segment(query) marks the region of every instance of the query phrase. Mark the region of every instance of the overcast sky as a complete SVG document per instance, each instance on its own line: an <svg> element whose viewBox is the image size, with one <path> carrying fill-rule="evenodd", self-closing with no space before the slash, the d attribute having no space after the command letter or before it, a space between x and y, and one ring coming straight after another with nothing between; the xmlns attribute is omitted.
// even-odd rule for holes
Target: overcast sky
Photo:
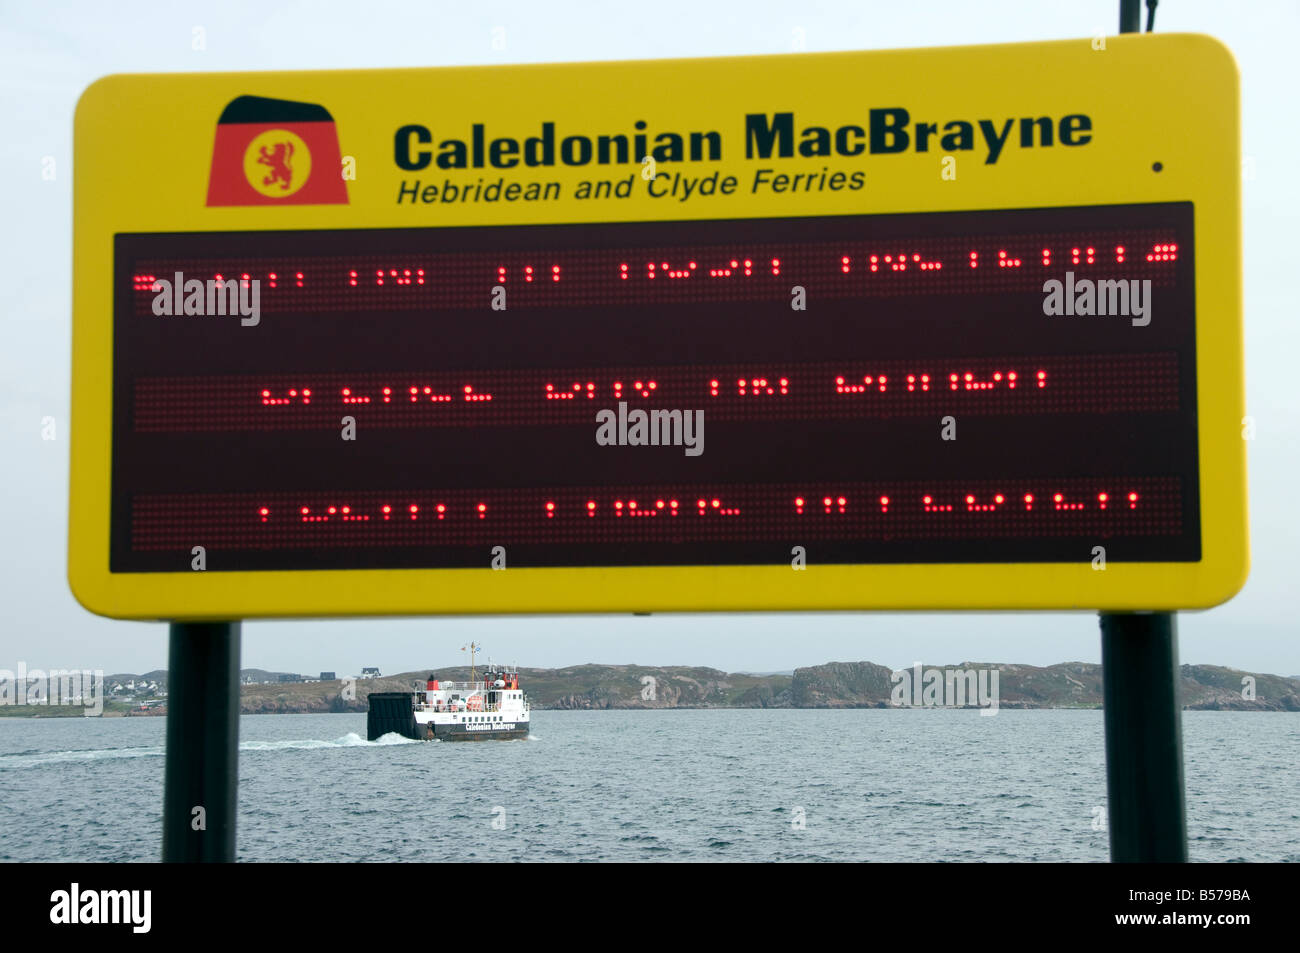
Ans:
<svg viewBox="0 0 1300 953"><path fill-rule="evenodd" d="M36 3L0 1L0 460L0 667L83 668L138 672L166 666L166 626L99 619L77 605L66 583L69 396L72 114L81 91L99 76L119 72L357 68L683 57L787 52L801 35L808 51L897 48L1069 38L1115 33L1118 0L859 2L447 3ZM1292 246L1300 219L1295 41L1300 32L1300 5L1290 2L1243 5L1206 0L1162 0L1157 15L1158 32L1202 32L1216 36L1235 52L1243 76L1243 152L1249 160L1244 190L1247 407L1259 430L1249 448L1253 569L1244 591L1222 608L1181 616L1181 660L1291 675L1300 674L1296 592L1300 492L1297 412L1300 318L1287 285L1298 274ZM775 671L832 660L872 660L898 668L913 662L1011 661L1035 664L1100 659L1096 617L1088 614L929 614L735 615L594 617L257 622L244 625L243 666L292 671L354 673L367 664L387 672L460 663L462 643L475 638L496 658L535 667L589 662L708 665L728 670ZM42 441L41 420L56 418L58 439ZM45 156L56 157L56 179L41 179ZM193 28L205 30L206 50L192 50ZM493 49L493 30L504 27L505 50Z"/></svg>

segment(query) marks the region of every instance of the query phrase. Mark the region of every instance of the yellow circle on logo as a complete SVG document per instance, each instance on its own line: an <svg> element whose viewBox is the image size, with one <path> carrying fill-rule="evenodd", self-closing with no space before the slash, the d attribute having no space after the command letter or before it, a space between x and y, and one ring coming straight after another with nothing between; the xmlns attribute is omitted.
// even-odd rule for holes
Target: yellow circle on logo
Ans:
<svg viewBox="0 0 1300 953"><path fill-rule="evenodd" d="M291 131L283 129L272 129L260 133L249 143L244 156L244 170L247 181L261 195L272 198L283 198L293 195L305 185L311 173L311 153L303 139Z"/></svg>

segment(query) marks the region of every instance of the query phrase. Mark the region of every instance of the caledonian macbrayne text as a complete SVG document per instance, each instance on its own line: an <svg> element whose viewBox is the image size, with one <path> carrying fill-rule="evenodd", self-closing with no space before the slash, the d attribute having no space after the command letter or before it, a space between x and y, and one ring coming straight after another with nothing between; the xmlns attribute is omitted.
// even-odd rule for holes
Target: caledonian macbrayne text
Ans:
<svg viewBox="0 0 1300 953"><path fill-rule="evenodd" d="M915 118L906 107L868 109L864 118L837 126L803 125L792 112L746 114L739 130L745 160L853 157L910 153L977 153L986 165L996 164L1006 150L1083 146L1092 140L1093 124L1089 115L1078 113L1053 116L960 119ZM489 135L486 123L472 123L467 137L436 137L429 125L405 124L394 133L394 161L405 171L532 167L642 164L648 157L657 163L718 162L724 158L724 137L721 131L651 131L645 121L636 120L628 132L593 135L562 133L555 122L540 122L536 134L523 138Z"/></svg>

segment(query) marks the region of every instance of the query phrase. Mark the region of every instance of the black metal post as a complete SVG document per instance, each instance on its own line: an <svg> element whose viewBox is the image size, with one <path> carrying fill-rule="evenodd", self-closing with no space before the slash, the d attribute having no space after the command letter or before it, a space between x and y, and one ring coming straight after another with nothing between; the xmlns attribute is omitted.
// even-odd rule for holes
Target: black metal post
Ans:
<svg viewBox="0 0 1300 953"><path fill-rule="evenodd" d="M1101 626L1109 839L1112 862L1184 862L1188 860L1176 623L1173 613L1101 613Z"/></svg>
<svg viewBox="0 0 1300 953"><path fill-rule="evenodd" d="M1120 0L1120 16L1119 33L1130 33L1141 32L1141 0Z"/></svg>
<svg viewBox="0 0 1300 953"><path fill-rule="evenodd" d="M1176 622L1172 613L1102 613L1100 617L1103 673L1103 698L1107 776L1109 842L1112 862L1186 862L1188 858ZM1141 31L1141 0L1120 0L1120 33L1133 33Z"/></svg>
<svg viewBox="0 0 1300 953"><path fill-rule="evenodd" d="M234 862L235 856L239 698L240 622L176 623L170 624L162 856L164 862Z"/></svg>

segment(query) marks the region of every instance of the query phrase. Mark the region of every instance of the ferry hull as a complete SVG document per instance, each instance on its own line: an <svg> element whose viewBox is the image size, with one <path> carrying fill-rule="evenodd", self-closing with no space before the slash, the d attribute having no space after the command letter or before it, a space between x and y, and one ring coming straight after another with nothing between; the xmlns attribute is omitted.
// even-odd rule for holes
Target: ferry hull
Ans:
<svg viewBox="0 0 1300 953"><path fill-rule="evenodd" d="M504 740L520 740L528 737L530 726L526 723L500 726L486 726L492 730L473 730L475 726L462 724L420 726L426 730L432 729L433 740L446 741L481 741Z"/></svg>

